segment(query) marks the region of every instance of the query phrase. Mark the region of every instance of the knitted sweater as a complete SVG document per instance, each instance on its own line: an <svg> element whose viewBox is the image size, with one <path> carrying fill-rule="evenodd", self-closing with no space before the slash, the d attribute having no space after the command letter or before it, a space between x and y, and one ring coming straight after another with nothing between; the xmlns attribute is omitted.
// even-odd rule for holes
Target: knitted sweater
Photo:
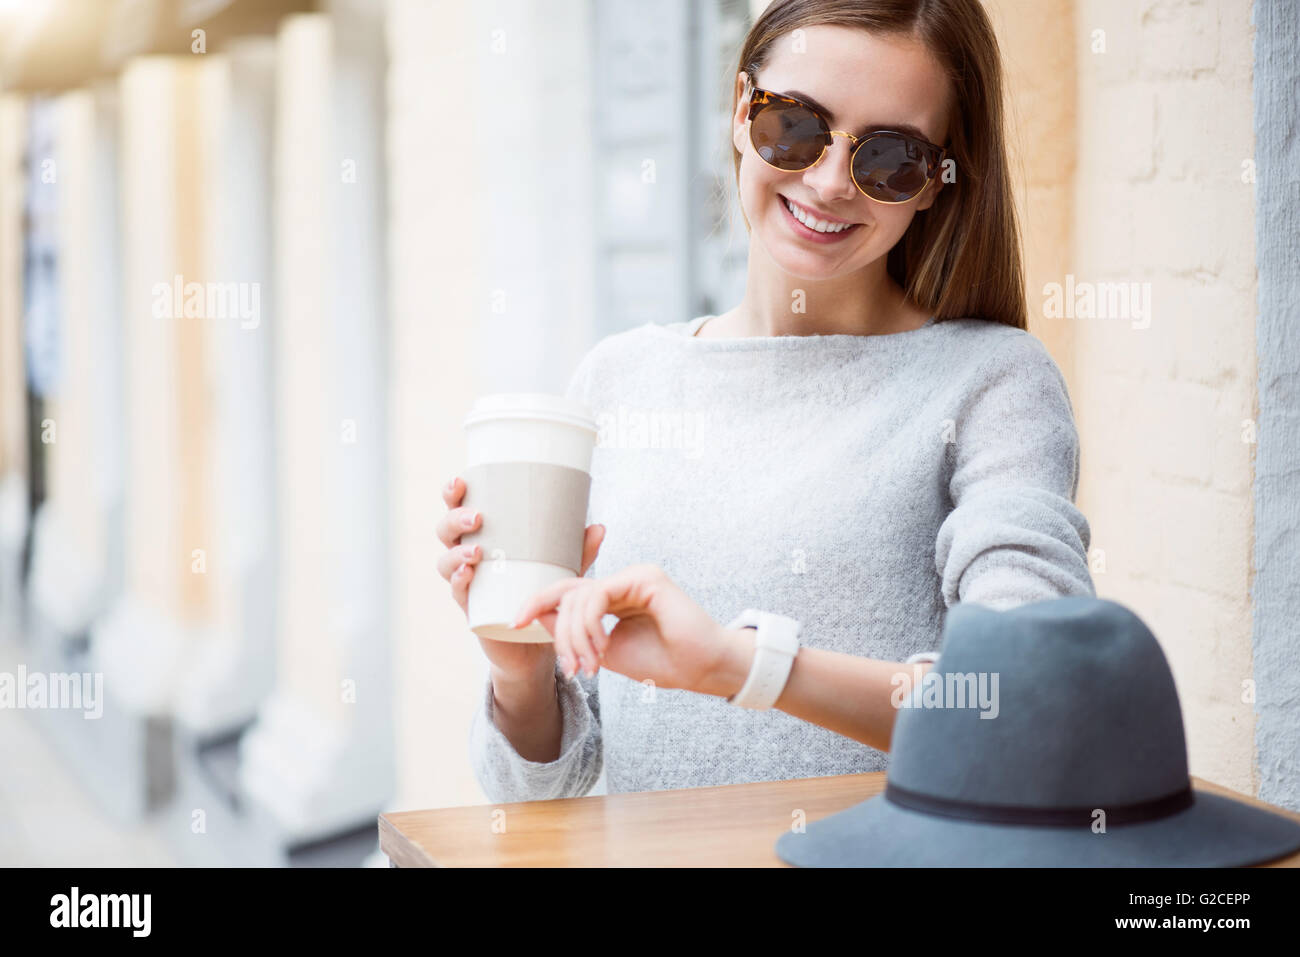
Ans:
<svg viewBox="0 0 1300 957"><path fill-rule="evenodd" d="M586 401L601 426L593 459L589 522L606 525L606 538L588 576L602 577L634 563L652 562L723 625L749 606L799 619L802 645L892 662L941 646L946 609L960 600L999 608L1066 595L1095 595L1087 561L1090 525L1074 504L1080 465L1074 414L1060 371L1040 341L1021 329L978 319L939 320L899 334L694 338L704 317L666 324L650 323L603 338L580 360L567 392ZM471 722L470 758L481 787L494 803L586 795L605 767L608 793L713 785L884 770L888 754L775 709L754 712L701 693L649 687L607 669L568 680L556 673L563 728L560 755L550 763L522 759L494 723L490 678Z"/></svg>

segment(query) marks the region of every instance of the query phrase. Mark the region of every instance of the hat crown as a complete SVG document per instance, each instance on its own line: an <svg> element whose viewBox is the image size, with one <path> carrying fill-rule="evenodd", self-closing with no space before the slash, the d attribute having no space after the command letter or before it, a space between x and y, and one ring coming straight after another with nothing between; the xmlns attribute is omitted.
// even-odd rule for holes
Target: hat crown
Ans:
<svg viewBox="0 0 1300 957"><path fill-rule="evenodd" d="M1152 632L1132 611L1115 602L1081 595L1035 602L1004 611L962 602L949 609L941 658L916 686L900 685L897 694L905 700L894 727L888 776L890 785L930 797L968 803L1031 808L1107 808L1156 800L1189 787L1186 742L1176 687L1166 659Z"/></svg>

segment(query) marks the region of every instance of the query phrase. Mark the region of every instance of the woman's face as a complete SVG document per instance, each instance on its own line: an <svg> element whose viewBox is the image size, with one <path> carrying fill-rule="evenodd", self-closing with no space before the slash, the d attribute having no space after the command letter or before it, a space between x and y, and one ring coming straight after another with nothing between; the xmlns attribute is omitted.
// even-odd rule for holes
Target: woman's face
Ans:
<svg viewBox="0 0 1300 957"><path fill-rule="evenodd" d="M742 155L740 170L740 199L751 228L751 241L759 242L779 268L794 276L816 281L852 274L884 256L902 237L916 212L932 205L942 185L938 176L918 197L898 205L879 204L863 195L851 180L849 162L853 143L839 135L817 166L801 172L784 172L763 163L750 142L743 72L736 81L741 93L733 123L733 142ZM943 70L919 41L839 26L818 25L802 29L802 52L794 47L792 34L778 40L754 82L760 88L813 100L825 108L830 128L858 135L870 128L916 127L930 143L945 144L950 90ZM787 209L787 200L826 220L859 224L831 243L809 237Z"/></svg>

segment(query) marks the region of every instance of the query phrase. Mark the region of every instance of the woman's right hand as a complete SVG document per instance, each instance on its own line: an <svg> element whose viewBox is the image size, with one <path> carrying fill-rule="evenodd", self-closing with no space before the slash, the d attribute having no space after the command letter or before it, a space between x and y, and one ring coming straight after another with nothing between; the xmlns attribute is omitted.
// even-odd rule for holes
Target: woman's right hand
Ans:
<svg viewBox="0 0 1300 957"><path fill-rule="evenodd" d="M466 490L466 483L458 476L441 490L447 510L436 526L437 536L447 549L437 560L438 573L450 583L453 598L467 615L468 591L476 566L483 556L480 545L461 545L461 535L479 528L482 518L475 510L461 506ZM496 674L508 680L530 680L534 677L553 673L555 658L554 646L551 642L539 643L511 642L480 638L480 642ZM605 533L604 525L593 525L586 528L579 578L584 575L596 557Z"/></svg>

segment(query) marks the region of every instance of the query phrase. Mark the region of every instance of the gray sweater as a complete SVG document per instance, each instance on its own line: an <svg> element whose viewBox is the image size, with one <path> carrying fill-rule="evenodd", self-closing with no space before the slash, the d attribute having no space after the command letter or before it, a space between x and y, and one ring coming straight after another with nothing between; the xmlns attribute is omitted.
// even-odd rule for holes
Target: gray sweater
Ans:
<svg viewBox="0 0 1300 957"><path fill-rule="evenodd" d="M1042 343L1024 331L974 318L943 321L898 334L693 338L702 316L688 321L648 324L603 338L580 361L567 392L587 402L602 427L593 458L589 521L606 525L606 540L588 575L600 577L635 563L654 562L722 625L750 606L800 619L802 645L894 662L941 646L946 609L960 600L1001 608L1062 595L1095 595L1087 563L1090 526L1074 504L1079 472L1078 437L1063 377ZM494 803L586 795L605 767L609 793L713 785L884 770L888 754L775 709L757 712L729 705L721 698L682 690L652 688L602 668L594 678L557 679L563 727L560 757L546 764L523 759L494 724L490 679L473 718L468 748L476 777Z"/></svg>

